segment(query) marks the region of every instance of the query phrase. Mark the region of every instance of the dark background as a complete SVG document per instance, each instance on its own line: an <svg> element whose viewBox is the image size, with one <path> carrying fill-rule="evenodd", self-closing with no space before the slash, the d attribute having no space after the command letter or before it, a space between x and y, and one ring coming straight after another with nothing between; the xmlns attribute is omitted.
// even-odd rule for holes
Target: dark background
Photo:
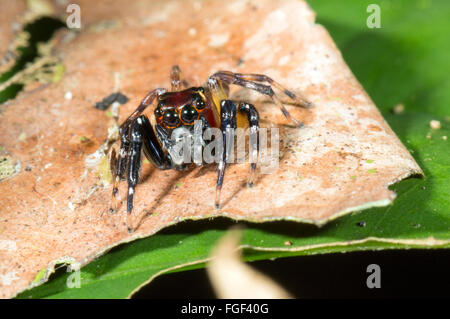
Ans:
<svg viewBox="0 0 450 319"><path fill-rule="evenodd" d="M392 251L356 252L341 254L321 255L284 258L274 261L259 261L250 263L251 266L274 279L295 297L300 298L428 298L450 298L449 268L450 260L450 253L446 250L411 250L405 251L395 250ZM149 285L136 294L133 298L211 298L215 296L204 269L190 271L165 275L158 277ZM366 280L370 274L366 272L367 265L377 263L381 269L381 289L367 289Z"/></svg>
<svg viewBox="0 0 450 319"><path fill-rule="evenodd" d="M295 297L301 298L450 298L450 278L449 274L450 256L449 250L424 249L420 250L405 250L366 251L292 257L252 262L248 264L275 280ZM179 299L214 298L215 294L211 286L205 268L162 275L136 293L132 298L168 298ZM366 267L371 264L378 264L381 269L381 288L369 289L365 283L369 274ZM182 233L195 228L196 222L185 222L166 229L163 233ZM226 227L236 223L226 219L216 219L209 222L212 227ZM197 222L204 226L205 222Z"/></svg>

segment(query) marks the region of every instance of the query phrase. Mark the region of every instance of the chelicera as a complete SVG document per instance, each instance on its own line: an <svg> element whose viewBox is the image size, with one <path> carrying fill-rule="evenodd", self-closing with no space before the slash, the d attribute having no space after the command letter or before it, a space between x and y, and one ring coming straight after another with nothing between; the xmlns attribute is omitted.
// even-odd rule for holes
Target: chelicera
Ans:
<svg viewBox="0 0 450 319"><path fill-rule="evenodd" d="M294 94L266 75L256 74L243 74L226 71L220 71L210 76L205 85L198 87L191 87L183 77L179 67L174 65L170 74L171 82L171 91L161 88L154 89L148 93L137 108L123 123L119 129L121 142L119 154L112 150L110 159L113 181L111 212L115 212L117 208L117 198L119 181L126 178L128 183L127 206L127 224L129 232L135 231L132 224L133 201L141 164L141 153L157 168L163 170L169 169L184 170L191 165L174 160L171 154L173 145L172 134L181 130L185 133L192 134L197 121L201 121L203 129L210 128L219 128L223 134L222 148L218 165L218 176L216 186L215 207L219 209L221 191L227 162L226 149L228 141L226 131L237 127L237 116L243 115L247 120L251 134L258 135L259 125L259 117L257 109L251 104L244 102L236 102L228 99L229 85L236 85L253 90L270 97L278 106L285 117L298 127L302 126L301 122L292 117L274 91L273 87L277 89L301 106L310 107L311 103L301 96ZM256 176L256 163L251 163L248 185L252 187ZM152 125L144 111L151 106L155 107L153 114L156 124ZM198 166L205 162L196 162ZM257 151L260 145L256 145Z"/></svg>

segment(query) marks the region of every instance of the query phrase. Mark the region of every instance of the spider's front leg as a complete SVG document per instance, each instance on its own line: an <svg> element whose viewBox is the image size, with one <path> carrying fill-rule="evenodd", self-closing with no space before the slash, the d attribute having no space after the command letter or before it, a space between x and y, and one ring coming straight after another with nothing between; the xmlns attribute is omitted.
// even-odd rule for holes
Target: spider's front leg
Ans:
<svg viewBox="0 0 450 319"><path fill-rule="evenodd" d="M153 165L159 169L168 169L172 167L170 156L166 155L160 145L154 130L148 119L145 115L141 115L133 120L129 125L125 126L122 132L122 142L120 154L117 160L112 160L113 163L117 163L115 167L116 180L120 180L126 174L128 184L127 203L127 225L129 233L134 231L132 219L133 206L133 202L136 186L138 182L141 163L141 151ZM113 205L117 205L116 200L118 185L114 185L113 190ZM116 206L110 209L116 209ZM122 152L123 149L128 151Z"/></svg>
<svg viewBox="0 0 450 319"><path fill-rule="evenodd" d="M227 161L228 161L230 152L234 151L231 146L234 144L230 140L234 138L234 131L236 128L236 107L232 100L221 100L221 120L222 142L222 150L221 155L218 166L218 176L216 186L215 208L217 209L221 207L220 206L221 191L223 183Z"/></svg>
<svg viewBox="0 0 450 319"><path fill-rule="evenodd" d="M144 98L136 109L127 119L121 126L121 128L127 126L131 125L132 121L135 119L145 111L147 107L151 105L155 98L167 92L167 90L163 88L158 88L149 92Z"/></svg>
<svg viewBox="0 0 450 319"><path fill-rule="evenodd" d="M117 199L118 187L120 180L124 178L124 174L127 167L129 150L131 143L129 138L131 125L136 118L150 105L151 105L155 98L166 92L166 89L158 88L151 91L147 94L133 113L122 124L119 129L119 134L121 141L120 151L118 157L116 156L114 148L111 154L110 164L113 180L113 185L112 198L110 212L113 213L117 210Z"/></svg>
<svg viewBox="0 0 450 319"><path fill-rule="evenodd" d="M117 201L118 188L120 180L124 178L124 174L127 166L128 160L128 155L130 146L129 135L129 125L126 125L119 128L119 134L121 142L119 153L117 157L114 148L112 149L110 162L110 166L112 175L113 185L111 205L110 209L110 213L114 213L117 209L118 206Z"/></svg>

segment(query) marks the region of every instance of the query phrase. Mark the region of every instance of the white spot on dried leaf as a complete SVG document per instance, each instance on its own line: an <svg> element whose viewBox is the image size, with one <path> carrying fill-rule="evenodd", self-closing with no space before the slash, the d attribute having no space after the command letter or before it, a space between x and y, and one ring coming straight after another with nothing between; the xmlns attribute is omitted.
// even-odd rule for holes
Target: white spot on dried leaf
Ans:
<svg viewBox="0 0 450 319"><path fill-rule="evenodd" d="M2 285L7 286L11 285L13 282L20 279L21 278L17 276L18 272L16 271L12 271L4 274L0 274L0 281Z"/></svg>
<svg viewBox="0 0 450 319"><path fill-rule="evenodd" d="M15 241L11 240L0 240L0 252L1 250L8 251L16 251L17 249L17 245Z"/></svg>
<svg viewBox="0 0 450 319"><path fill-rule="evenodd" d="M214 34L210 36L210 38L209 45L212 47L220 47L224 45L228 42L230 36L229 33L225 33L223 34Z"/></svg>

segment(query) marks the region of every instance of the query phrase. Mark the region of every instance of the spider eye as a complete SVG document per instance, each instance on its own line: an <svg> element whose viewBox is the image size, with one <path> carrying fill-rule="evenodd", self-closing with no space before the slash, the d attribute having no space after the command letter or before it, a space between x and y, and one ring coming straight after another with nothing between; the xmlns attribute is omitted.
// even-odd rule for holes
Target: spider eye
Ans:
<svg viewBox="0 0 450 319"><path fill-rule="evenodd" d="M203 109L206 105L204 101L203 100L200 95L195 95L193 99L194 101L195 107L198 109Z"/></svg>
<svg viewBox="0 0 450 319"><path fill-rule="evenodd" d="M180 121L177 113L173 110L166 110L163 115L163 119L164 123L168 126L173 127L177 126L179 122Z"/></svg>
<svg viewBox="0 0 450 319"><path fill-rule="evenodd" d="M187 105L188 106L184 106L181 112L181 117L184 123L192 123L197 119L198 115L198 114L194 107Z"/></svg>
<svg viewBox="0 0 450 319"><path fill-rule="evenodd" d="M163 113L160 106L158 104L158 107L154 110L154 114L156 118L160 118L163 114Z"/></svg>

